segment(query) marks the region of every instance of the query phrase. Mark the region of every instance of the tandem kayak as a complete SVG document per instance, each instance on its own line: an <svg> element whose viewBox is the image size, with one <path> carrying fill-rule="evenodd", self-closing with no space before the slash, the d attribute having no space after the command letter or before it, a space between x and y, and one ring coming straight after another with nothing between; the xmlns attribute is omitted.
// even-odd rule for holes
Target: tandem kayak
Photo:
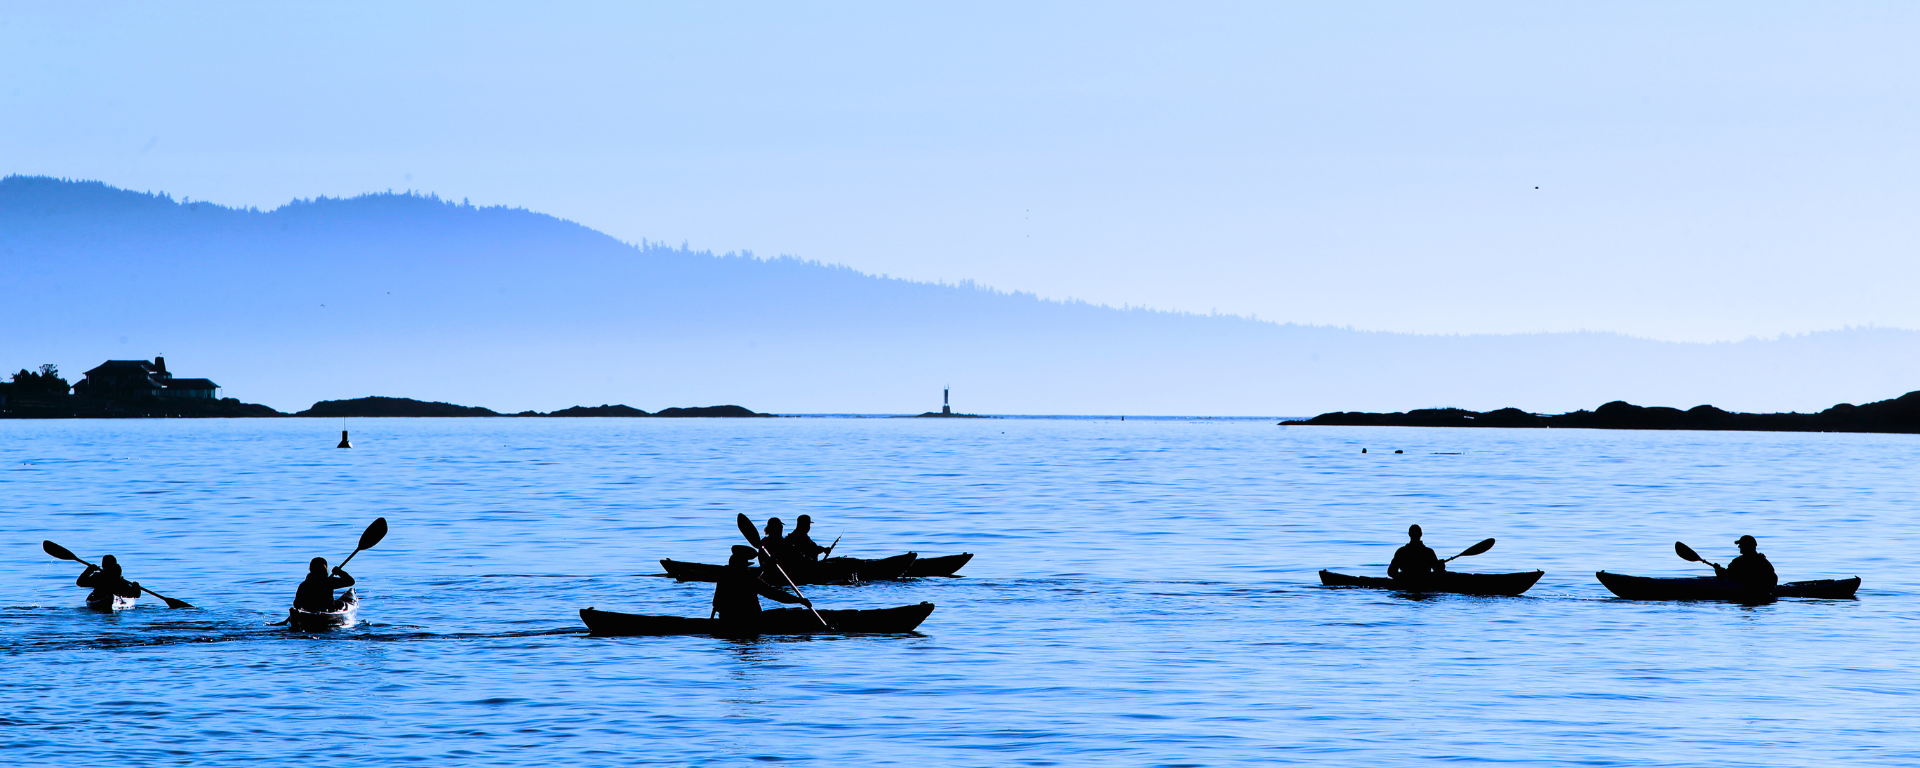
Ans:
<svg viewBox="0 0 1920 768"><path fill-rule="evenodd" d="M1715 577L1658 578L1623 575L1602 571L1595 574L1598 580L1617 597L1639 600L1712 600L1742 602L1763 602L1778 598L1853 599L1861 581L1859 577L1791 582L1779 584L1770 593L1757 594L1738 582Z"/></svg>
<svg viewBox="0 0 1920 768"><path fill-rule="evenodd" d="M130 597L113 595L108 598L100 600L88 599L85 606L91 610L108 613L131 609L137 604L138 596Z"/></svg>
<svg viewBox="0 0 1920 768"><path fill-rule="evenodd" d="M295 607L289 607L287 626L291 631L322 631L330 629L352 627L357 621L358 600L355 591L349 588L338 601L336 609L331 611L308 611Z"/></svg>
<svg viewBox="0 0 1920 768"><path fill-rule="evenodd" d="M1319 573L1323 585L1331 587L1363 587L1422 593L1445 593L1488 596L1518 596L1530 589L1543 575L1543 571L1492 574L1445 571L1433 579L1412 583L1385 577L1352 576L1321 569Z"/></svg>
<svg viewBox="0 0 1920 768"><path fill-rule="evenodd" d="M899 634L913 632L934 610L934 604L923 602L916 605L866 610L823 610L818 612L831 626L823 626L811 611L803 609L779 609L762 611L755 631L741 632L715 619L641 615L601 611L592 608L582 609L579 614L593 636L644 636L711 635L720 636L814 634Z"/></svg>
<svg viewBox="0 0 1920 768"><path fill-rule="evenodd" d="M973 553L961 553L963 554L927 558L921 556L915 559L903 576L910 578L937 577L952 577L972 559Z"/></svg>
<svg viewBox="0 0 1920 768"><path fill-rule="evenodd" d="M787 574L801 585L855 583L867 581L895 580L904 577L917 558L915 552L895 557L875 560L841 557L830 558L811 564L804 570L788 567ZM663 559L659 562L669 575L682 582L717 582L726 566ZM784 579L775 574L768 583L784 583Z"/></svg>

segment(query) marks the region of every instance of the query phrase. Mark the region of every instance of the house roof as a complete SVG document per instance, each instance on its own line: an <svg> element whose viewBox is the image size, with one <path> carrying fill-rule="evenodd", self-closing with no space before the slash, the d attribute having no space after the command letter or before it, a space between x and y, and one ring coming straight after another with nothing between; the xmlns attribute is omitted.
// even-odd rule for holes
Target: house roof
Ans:
<svg viewBox="0 0 1920 768"><path fill-rule="evenodd" d="M99 372L104 373L129 372L136 370L143 372L155 372L158 370L147 360L109 360L101 365L86 372L86 376Z"/></svg>
<svg viewBox="0 0 1920 768"><path fill-rule="evenodd" d="M166 383L166 389L216 389L220 386L207 379L201 378L173 378Z"/></svg>

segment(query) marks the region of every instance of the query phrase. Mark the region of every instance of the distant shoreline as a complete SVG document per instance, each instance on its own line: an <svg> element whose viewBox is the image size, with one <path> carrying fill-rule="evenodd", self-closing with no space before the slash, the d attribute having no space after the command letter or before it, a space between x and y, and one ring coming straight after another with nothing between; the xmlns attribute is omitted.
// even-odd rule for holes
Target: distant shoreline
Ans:
<svg viewBox="0 0 1920 768"><path fill-rule="evenodd" d="M1595 409L1555 415L1534 414L1511 407L1483 413L1453 408L1425 409L1391 413L1331 412L1303 420L1282 421L1286 426L1371 426L1499 428L1563 428L1715 431L1826 432L1920 434L1920 390L1896 398L1857 406L1843 403L1813 414L1789 413L1760 414L1729 412L1705 404L1684 411L1667 407L1640 407L1621 401L1610 402Z"/></svg>
<svg viewBox="0 0 1920 768"><path fill-rule="evenodd" d="M402 398L376 397L322 401L301 412L287 414L264 405L244 403L230 397L222 400L154 397L120 400L73 395L12 395L0 398L0 419L239 418L365 418L388 417L429 418L466 417L482 418L567 417L657 418L772 418L773 414L760 413L737 405L668 408L652 413L624 405L576 406L547 413L532 411L504 414L484 408Z"/></svg>

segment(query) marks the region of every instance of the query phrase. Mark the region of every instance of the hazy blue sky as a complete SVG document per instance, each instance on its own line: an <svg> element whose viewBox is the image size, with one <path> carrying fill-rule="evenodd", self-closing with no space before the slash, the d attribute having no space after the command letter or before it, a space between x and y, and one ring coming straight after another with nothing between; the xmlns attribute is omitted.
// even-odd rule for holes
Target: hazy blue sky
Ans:
<svg viewBox="0 0 1920 768"><path fill-rule="evenodd" d="M1054 297L1424 333L1610 330L1671 340L1725 339L1868 324L1920 328L1915 212L1920 206L1920 7L1909 3L1657 3L841 4L363 4L7 3L0 12L0 172L76 177L235 205L277 206L292 198L406 188L553 213L621 237L800 256L918 280L967 280Z"/></svg>

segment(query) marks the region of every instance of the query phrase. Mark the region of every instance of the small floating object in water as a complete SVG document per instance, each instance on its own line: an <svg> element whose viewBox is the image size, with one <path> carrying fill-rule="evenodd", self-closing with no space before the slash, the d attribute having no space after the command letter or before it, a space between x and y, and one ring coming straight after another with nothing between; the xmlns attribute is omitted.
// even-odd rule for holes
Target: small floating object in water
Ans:
<svg viewBox="0 0 1920 768"><path fill-rule="evenodd" d="M1394 453L1397 454L1403 454L1405 450L1395 450Z"/></svg>
<svg viewBox="0 0 1920 768"><path fill-rule="evenodd" d="M1364 448L1361 451L1361 453L1366 454L1368 451L1368 449Z"/></svg>
<svg viewBox="0 0 1920 768"><path fill-rule="evenodd" d="M336 447L343 449L351 448L352 447L350 442L347 430L343 430L341 439L339 443Z"/></svg>

